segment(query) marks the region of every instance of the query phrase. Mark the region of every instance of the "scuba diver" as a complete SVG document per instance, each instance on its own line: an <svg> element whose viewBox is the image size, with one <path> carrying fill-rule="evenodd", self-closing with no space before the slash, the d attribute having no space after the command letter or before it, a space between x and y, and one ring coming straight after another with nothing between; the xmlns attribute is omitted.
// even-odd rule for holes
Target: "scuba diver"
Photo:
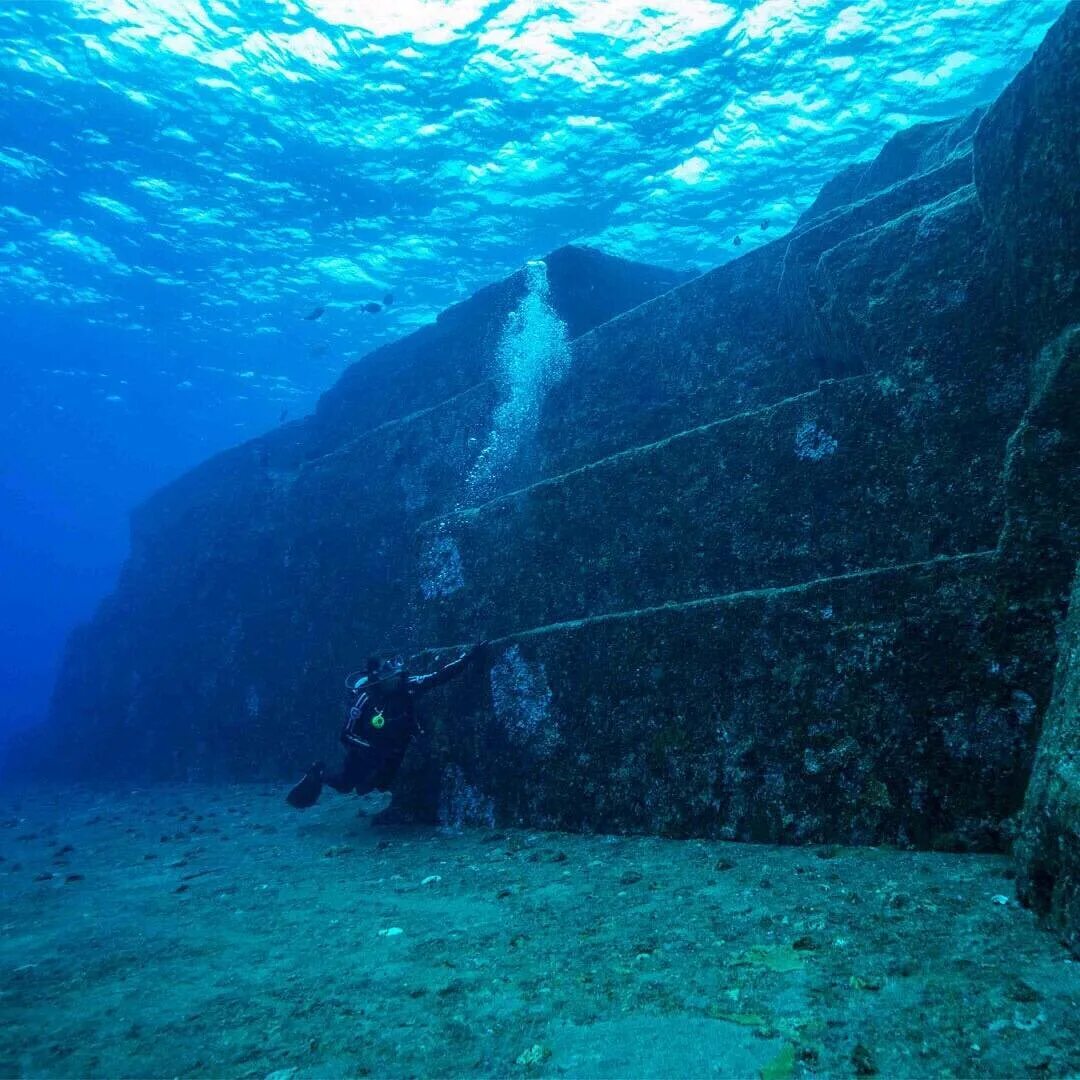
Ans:
<svg viewBox="0 0 1080 1080"><path fill-rule="evenodd" d="M324 782L343 795L353 791L362 795L374 790L384 791L389 788L414 735L420 730L414 704L418 697L458 676L485 651L488 642L480 642L458 658L427 675L409 675L402 661L380 661L378 657L369 658L364 676L350 675L346 682L355 697L339 736L345 748L345 757L339 772L326 773L322 761L316 761L287 795L287 803L298 809L309 808L318 800Z"/></svg>

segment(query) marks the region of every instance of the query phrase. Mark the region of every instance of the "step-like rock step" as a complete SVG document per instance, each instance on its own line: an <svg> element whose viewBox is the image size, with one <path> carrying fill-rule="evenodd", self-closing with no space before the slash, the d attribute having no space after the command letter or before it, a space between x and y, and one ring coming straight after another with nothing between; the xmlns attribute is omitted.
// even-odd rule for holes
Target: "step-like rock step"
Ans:
<svg viewBox="0 0 1080 1080"><path fill-rule="evenodd" d="M500 635L530 626L838 575L859 570L993 547L1001 526L1001 469L1011 421L976 399L957 410L955 399L933 383L904 386L891 377L871 375L824 383L814 391L606 457L600 461L423 524L417 532L417 618L422 642L453 642Z"/></svg>
<svg viewBox="0 0 1080 1080"><path fill-rule="evenodd" d="M980 275L980 260L971 256L981 243L981 216L971 183L971 154L962 151L940 167L902 181L868 199L834 212L598 327L575 341L569 377L552 389L542 415L536 441L542 475L563 472L625 448L812 389L819 381L884 369L898 374L914 358L896 345L916 345L938 371L966 361L964 345L976 339L989 314L973 280ZM917 309L920 329L881 327L886 296L900 299L905 312ZM844 274L844 253L855 252L859 270L838 295L836 280ZM967 336L957 336L949 319L967 327ZM534 478L527 467L517 474L520 484Z"/></svg>
<svg viewBox="0 0 1080 1080"><path fill-rule="evenodd" d="M777 842L891 843L980 848L1001 844L1000 821L1017 808L1028 766L1036 708L994 634L993 552L973 552L801 583L597 615L528 629L492 643L488 664L429 699L425 737L410 758L394 803L401 814L431 815L435 798L503 824L705 836Z"/></svg>

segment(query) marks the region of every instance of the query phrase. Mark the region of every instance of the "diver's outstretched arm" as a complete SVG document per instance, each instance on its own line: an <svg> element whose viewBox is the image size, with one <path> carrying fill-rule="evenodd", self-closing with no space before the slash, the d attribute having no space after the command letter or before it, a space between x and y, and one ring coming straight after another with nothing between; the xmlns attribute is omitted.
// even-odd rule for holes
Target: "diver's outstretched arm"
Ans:
<svg viewBox="0 0 1080 1080"><path fill-rule="evenodd" d="M488 641L482 641L474 646L464 653L457 659L426 675L410 676L408 682L411 689L418 694L425 693L429 690L446 683L464 672L469 665L481 657L488 645Z"/></svg>

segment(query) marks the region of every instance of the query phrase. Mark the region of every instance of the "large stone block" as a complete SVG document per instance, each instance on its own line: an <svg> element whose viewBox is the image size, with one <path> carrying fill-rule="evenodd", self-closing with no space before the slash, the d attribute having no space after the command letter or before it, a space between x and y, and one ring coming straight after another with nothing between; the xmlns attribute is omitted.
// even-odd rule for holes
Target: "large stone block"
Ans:
<svg viewBox="0 0 1080 1080"><path fill-rule="evenodd" d="M994 236L993 258L999 269L1011 315L1036 349L1076 319L1080 299L1080 270L1076 258L1080 247L1080 97L1080 2L1072 0L1029 62L987 111L974 136L974 172L980 203Z"/></svg>
<svg viewBox="0 0 1080 1080"><path fill-rule="evenodd" d="M1056 928L1073 952L1080 957L1080 566L1078 570L1069 616L1062 631L1060 654L1053 699L1045 719L1024 808L1022 825L1015 849L1019 868L1018 895Z"/></svg>
<svg viewBox="0 0 1080 1080"><path fill-rule="evenodd" d="M832 353L870 370L931 379L944 387L978 380L992 395L1011 399L1003 404L1017 421L1025 403L1028 356L1000 311L1000 281L986 257L988 238L974 187L968 184L935 201L914 207L889 220L845 238L822 253L808 286L822 338Z"/></svg>
<svg viewBox="0 0 1080 1080"><path fill-rule="evenodd" d="M971 179L971 157L962 152L925 174L915 175L854 206L837 211L597 328L575 342L571 371L547 398L537 438L539 453L506 480L508 489L582 466L616 452L811 390L821 381L872 372L936 379L958 385L973 378L1001 385L989 391L1016 420L1023 407L1026 374L1023 350L998 314L997 281L985 258L987 236Z"/></svg>
<svg viewBox="0 0 1080 1080"><path fill-rule="evenodd" d="M796 305L812 284L822 255L837 245L899 218L921 207L932 206L972 182L972 156L968 147L928 170L907 175L882 191L864 192L861 200L833 208L827 215L801 219L786 243L779 292L789 304L794 300Z"/></svg>
<svg viewBox="0 0 1080 1080"><path fill-rule="evenodd" d="M776 316L774 297L781 269L783 241L773 242L603 325L575 342L570 372L545 399L536 440L536 455L506 476L506 489L569 470L633 445L649 442L684 429L813 388L821 376L820 368L807 369L802 345Z"/></svg>
<svg viewBox="0 0 1080 1080"><path fill-rule="evenodd" d="M1068 604L1068 616L1056 637L1058 662L1052 700L1045 716L1016 848L1019 896L1053 925L1076 955L1080 956L1080 566L1076 565L1080 541L1080 326L1073 326L1043 352L1034 371L1032 403L1010 443L1006 480L1007 518L999 546L1006 573L1008 608L1014 620L1041 606L1047 614L1030 628L1031 648L1052 653L1057 619ZM1067 581L1075 567L1076 574L1069 602Z"/></svg>
<svg viewBox="0 0 1080 1080"><path fill-rule="evenodd" d="M967 176L961 183L970 182L970 140L984 111L979 109L964 117L915 125L894 135L873 159L848 166L825 184L810 207L800 218L797 230L834 214L838 209L844 212L902 184L909 179L934 176L944 166L967 158Z"/></svg>
<svg viewBox="0 0 1080 1080"><path fill-rule="evenodd" d="M419 615L427 642L454 643L627 608L644 607L761 587L787 585L853 571L994 547L1002 521L1000 466L1013 420L987 408L982 394L957 409L956 402L880 375L823 384L806 395L622 452L585 467L425 524L418 533ZM431 589L426 575L453 557L456 577L442 589Z"/></svg>
<svg viewBox="0 0 1080 1080"><path fill-rule="evenodd" d="M778 842L888 843L990 848L999 845L1003 821L1018 810L1030 765L1036 704L1014 672L994 635L991 556L982 555L850 576L790 589L764 590L564 623L496 641L489 670L453 684L427 708L427 736L413 751L395 803L398 816L432 817L442 808L470 806L500 824L610 831L634 831Z"/></svg>

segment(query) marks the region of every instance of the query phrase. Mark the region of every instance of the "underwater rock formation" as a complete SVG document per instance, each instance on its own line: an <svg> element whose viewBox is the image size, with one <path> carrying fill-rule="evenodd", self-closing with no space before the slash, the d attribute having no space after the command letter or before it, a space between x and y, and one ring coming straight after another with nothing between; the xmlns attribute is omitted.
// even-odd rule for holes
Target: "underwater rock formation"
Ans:
<svg viewBox="0 0 1080 1080"><path fill-rule="evenodd" d="M1018 885L1021 898L1055 925L1072 951L1080 956L1080 566L1062 642L1054 696L1047 713L1025 805L1023 821L1016 848L1020 871Z"/></svg>
<svg viewBox="0 0 1080 1080"><path fill-rule="evenodd" d="M1071 5L1027 68L986 112L896 135L874 162L849 168L827 187L790 234L693 280L569 247L545 259L551 308L568 326L570 362L544 385L526 441L481 497L468 484L500 403L492 368L509 318L528 288L521 273L446 312L435 324L355 364L307 418L212 460L154 497L134 516L131 558L116 593L72 640L50 727L99 733L77 749L57 738L51 763L74 773L203 778L283 775L333 746L342 676L372 650L407 650L423 665L480 636L495 638L490 663L428 699L424 737L410 749L394 798L395 817L505 823L793 842L830 841L997 850L1012 836L1051 694L1059 628L1080 546L1074 323L1080 321L1075 77L1080 6Z"/></svg>

